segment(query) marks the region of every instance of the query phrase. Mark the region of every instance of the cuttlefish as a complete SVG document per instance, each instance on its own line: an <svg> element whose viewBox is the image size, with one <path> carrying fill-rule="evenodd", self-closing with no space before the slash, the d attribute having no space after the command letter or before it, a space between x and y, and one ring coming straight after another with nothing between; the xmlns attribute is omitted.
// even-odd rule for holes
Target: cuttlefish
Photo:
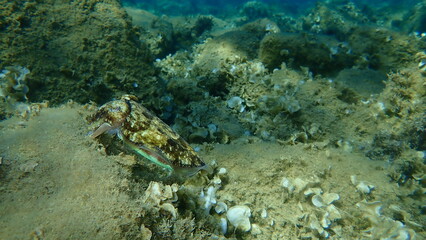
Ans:
<svg viewBox="0 0 426 240"><path fill-rule="evenodd" d="M113 133L117 135L124 143L128 147L139 155L168 171L171 173L176 171L188 175L192 175L202 169L209 170L209 166L204 163L191 146L165 123L147 109L137 102L137 98L132 95L124 95L118 100L108 102L101 106L93 115L88 118L89 123L98 122L97 129L90 133L91 138L95 138L106 132Z"/></svg>

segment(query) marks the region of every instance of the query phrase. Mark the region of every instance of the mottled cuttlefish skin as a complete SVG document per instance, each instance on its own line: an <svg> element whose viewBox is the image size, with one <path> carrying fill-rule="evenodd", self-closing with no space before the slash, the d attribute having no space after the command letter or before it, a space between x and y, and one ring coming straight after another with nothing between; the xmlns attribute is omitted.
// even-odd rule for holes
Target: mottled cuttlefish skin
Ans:
<svg viewBox="0 0 426 240"><path fill-rule="evenodd" d="M92 122L101 120L104 126L108 126L106 130L102 130L94 136L97 136L108 130L114 129L118 129L122 137L133 145L149 151L150 155L155 155L157 158L166 159L173 169L178 168L196 168L205 166L205 164L199 157L191 146L165 123L137 102L137 97L130 95L124 95L121 99L109 102L100 107L98 111L88 119ZM102 128L102 126L98 126L98 130Z"/></svg>

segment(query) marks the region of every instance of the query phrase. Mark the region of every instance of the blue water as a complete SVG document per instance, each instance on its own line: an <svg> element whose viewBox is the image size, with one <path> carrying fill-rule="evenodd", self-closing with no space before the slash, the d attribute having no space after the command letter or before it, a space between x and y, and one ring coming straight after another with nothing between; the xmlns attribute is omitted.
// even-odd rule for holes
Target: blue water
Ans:
<svg viewBox="0 0 426 240"><path fill-rule="evenodd" d="M177 15L211 14L219 17L228 16L239 13L243 5L250 1L244 0L177 0L173 1L167 0L122 0L123 4L141 8L154 12L158 14ZM352 2L361 8L381 9L386 8L395 9L408 8L412 8L415 4L421 2L418 0L385 0L381 1L361 0L355 0L351 1L345 0L330 0L326 1L306 0L302 1L298 0L265 0L261 1L257 1L265 4L273 11L284 12L290 15L297 15L302 14L314 7L317 2L323 2L337 4L342 4Z"/></svg>

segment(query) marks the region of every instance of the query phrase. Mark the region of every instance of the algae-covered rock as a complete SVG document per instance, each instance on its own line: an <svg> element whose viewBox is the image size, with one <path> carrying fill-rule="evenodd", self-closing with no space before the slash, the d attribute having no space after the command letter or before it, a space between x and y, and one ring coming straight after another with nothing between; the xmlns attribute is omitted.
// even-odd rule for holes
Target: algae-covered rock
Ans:
<svg viewBox="0 0 426 240"><path fill-rule="evenodd" d="M366 24L370 20L352 3L344 0L344 4L334 1L330 3L317 2L315 9L314 7L307 16L302 17L302 25L303 29L311 32L337 36L336 37L340 40L344 40L347 35L351 33L352 29L360 23Z"/></svg>
<svg viewBox="0 0 426 240"><path fill-rule="evenodd" d="M232 61L236 58L246 58L253 59L256 55L256 49L258 49L260 39L255 36L248 31L234 30L236 31L231 31L224 34L206 42L201 48L200 55L195 60L194 68L199 71L210 72L215 69L219 69L228 61Z"/></svg>
<svg viewBox="0 0 426 240"><path fill-rule="evenodd" d="M2 0L0 3L3 9L0 14L1 24L0 41L0 68L10 65L18 65L28 68L31 72L31 77L27 83L31 90L28 95L30 101L36 101L49 100L53 103L66 102L69 98L79 102L87 102L91 100L102 102L107 100L124 92L142 96L151 90L151 94L156 91L156 81L152 76L154 72L150 62L150 54L145 44L140 42L138 38L139 32L134 29L129 18L119 2L115 0L70 2L65 0L59 1L50 0L46 1L10 1ZM140 89L148 89L143 93Z"/></svg>
<svg viewBox="0 0 426 240"><path fill-rule="evenodd" d="M382 71L383 73L387 73L388 71L398 69L404 66L413 60L413 57L424 44L411 37L402 34L385 28L379 28L371 26L372 27L357 27L352 33L348 35L348 42L351 47L353 54L357 56L356 64L361 68L369 68Z"/></svg>
<svg viewBox="0 0 426 240"><path fill-rule="evenodd" d="M269 16L271 11L269 10L268 5L265 4L265 3L258 1L247 1L243 6L241 10L241 14L249 20L254 20L260 18L268 17Z"/></svg>
<svg viewBox="0 0 426 240"><path fill-rule="evenodd" d="M271 70L278 67L284 62L295 68L303 67L307 67L315 73L329 74L337 71L345 67L353 65L354 60L354 56L349 53L347 47L334 39L329 37L318 35L310 35L298 33L288 33L284 34L280 33L270 34L264 37L260 44L259 55L260 60Z"/></svg>
<svg viewBox="0 0 426 240"><path fill-rule="evenodd" d="M419 0L419 3L414 6L401 20L396 20L392 23L407 33L416 32L422 33L426 32L426 27L425 23L426 17L426 3L425 1L421 2Z"/></svg>
<svg viewBox="0 0 426 240"><path fill-rule="evenodd" d="M341 83L345 86L355 91L360 95L366 98L373 94L379 94L383 90L385 86L383 82L386 80L386 75L380 72L369 69L342 69L336 77L336 81Z"/></svg>
<svg viewBox="0 0 426 240"><path fill-rule="evenodd" d="M161 58L172 52L174 49L173 26L172 23L163 17L159 17L147 11L141 9L126 7L126 12L130 15L132 19L132 23L136 26L141 28L142 35L140 35L141 41L146 42L152 54L157 58Z"/></svg>

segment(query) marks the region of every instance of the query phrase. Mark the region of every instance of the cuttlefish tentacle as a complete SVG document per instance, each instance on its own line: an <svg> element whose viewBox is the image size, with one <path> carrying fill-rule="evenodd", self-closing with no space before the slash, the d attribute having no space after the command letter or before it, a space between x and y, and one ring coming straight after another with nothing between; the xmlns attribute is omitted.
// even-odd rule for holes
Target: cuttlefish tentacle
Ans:
<svg viewBox="0 0 426 240"><path fill-rule="evenodd" d="M104 123L92 133L89 135L93 138L95 138L106 132L117 129L118 126L112 126L108 123Z"/></svg>

